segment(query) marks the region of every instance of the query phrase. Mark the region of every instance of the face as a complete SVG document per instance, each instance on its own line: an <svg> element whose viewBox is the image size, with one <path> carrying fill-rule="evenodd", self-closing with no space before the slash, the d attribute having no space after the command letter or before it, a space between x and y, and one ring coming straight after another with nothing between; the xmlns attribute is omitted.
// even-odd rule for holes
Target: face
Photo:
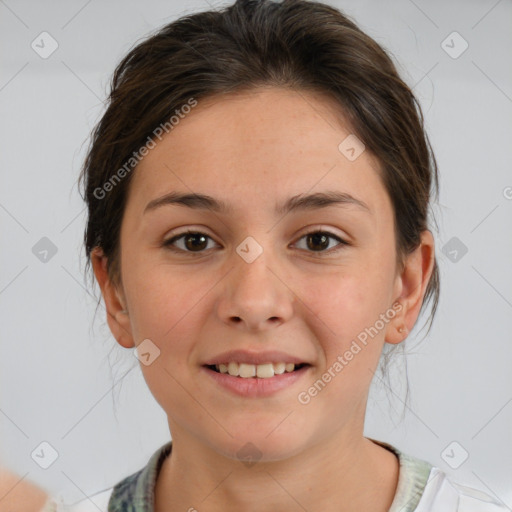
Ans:
<svg viewBox="0 0 512 512"><path fill-rule="evenodd" d="M140 364L149 388L167 414L173 440L198 443L232 459L248 441L257 447L264 461L289 457L325 441L362 435L367 394L384 342L399 343L406 335L396 333L399 326L413 327L432 267L424 249L410 256L406 271L399 273L395 265L396 257L392 205L379 176L378 164L366 150L354 160L338 148L351 133L334 104L324 97L311 93L269 88L202 101L138 164L131 184L121 229L121 287L115 292L110 287L99 258L92 262L106 301L111 329L121 346L134 347L145 341L151 364ZM309 364L300 371L258 381L282 380L287 385L266 394L255 395L254 379L245 382L249 395L220 384L220 380L243 378L222 376L203 365L231 349L256 354L269 351L283 352L267 361L278 363L289 359ZM314 194L347 194L356 200L349 202L310 201L285 211L289 198ZM226 206L226 212L202 201L184 203L165 201L154 202L170 193L205 195ZM433 247L429 237L426 247Z"/></svg>

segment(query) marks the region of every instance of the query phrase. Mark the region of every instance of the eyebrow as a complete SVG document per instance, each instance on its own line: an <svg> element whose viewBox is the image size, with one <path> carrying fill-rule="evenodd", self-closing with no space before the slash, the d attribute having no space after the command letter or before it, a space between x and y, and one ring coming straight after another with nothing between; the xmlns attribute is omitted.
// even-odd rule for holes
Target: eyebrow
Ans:
<svg viewBox="0 0 512 512"><path fill-rule="evenodd" d="M371 210L365 202L345 192L335 191L327 191L304 195L300 194L290 198L282 204L276 205L275 212L278 215L283 215L295 211L311 210L323 208L331 206L355 206L362 211L366 211L371 214ZM166 205L179 205L194 209L208 209L221 214L234 214L232 206L225 202L203 194L191 194L175 192L171 192L149 202L144 209L144 214Z"/></svg>

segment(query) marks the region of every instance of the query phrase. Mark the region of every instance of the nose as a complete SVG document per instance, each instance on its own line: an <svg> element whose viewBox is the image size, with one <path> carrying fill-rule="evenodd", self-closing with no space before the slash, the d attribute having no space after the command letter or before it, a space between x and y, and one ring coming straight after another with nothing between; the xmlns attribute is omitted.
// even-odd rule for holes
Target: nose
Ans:
<svg viewBox="0 0 512 512"><path fill-rule="evenodd" d="M222 322L241 330L250 331L266 330L281 325L292 317L295 297L284 271L264 252L250 263L246 261L235 252L233 254L233 266L220 288L220 295L217 305L217 313Z"/></svg>

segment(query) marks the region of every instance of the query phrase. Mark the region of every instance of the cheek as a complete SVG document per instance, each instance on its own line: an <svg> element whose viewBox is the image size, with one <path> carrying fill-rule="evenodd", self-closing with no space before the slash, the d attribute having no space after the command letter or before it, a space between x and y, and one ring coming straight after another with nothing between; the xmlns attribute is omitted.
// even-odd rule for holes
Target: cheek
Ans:
<svg viewBox="0 0 512 512"><path fill-rule="evenodd" d="M354 340L359 340L362 349L354 359L367 362L379 357L383 345L378 339L383 339L384 330L381 321L377 325L378 334L373 329L381 314L386 312L391 306L388 302L391 283L391 277L386 275L386 270L376 262L371 265L349 266L341 273L316 279L309 278L304 281L301 293L307 306L303 311L309 311L310 326L317 326L315 336L321 343L328 364L347 351Z"/></svg>
<svg viewBox="0 0 512 512"><path fill-rule="evenodd" d="M126 294L130 299L130 303L133 313L131 317L133 333L136 339L154 338L158 344L177 338L184 339L184 329L194 324L190 320L189 316L200 303L201 299L208 287L204 286L198 287L193 277L187 273L174 269L167 265L152 264L148 258L143 264L127 266L126 270L125 287Z"/></svg>
<svg viewBox="0 0 512 512"><path fill-rule="evenodd" d="M313 279L309 276L304 282L303 294L310 309L319 319L325 322L325 327L331 331L333 335L344 336L351 325L360 325L374 310L379 301L379 290L370 269L352 267L348 267L341 272Z"/></svg>
<svg viewBox="0 0 512 512"><path fill-rule="evenodd" d="M146 264L139 273L132 273L126 287L126 293L132 297L131 303L133 311L131 316L132 330L136 344L146 339L151 340L159 350L158 357L149 365L140 364L146 382L157 402L167 411L171 410L186 411L190 406L188 394L184 393L180 383L185 381L189 371L188 364L193 348L192 340L197 339L197 330L202 321L199 317L202 303L201 299L208 287L198 289L190 275L173 270L167 266Z"/></svg>

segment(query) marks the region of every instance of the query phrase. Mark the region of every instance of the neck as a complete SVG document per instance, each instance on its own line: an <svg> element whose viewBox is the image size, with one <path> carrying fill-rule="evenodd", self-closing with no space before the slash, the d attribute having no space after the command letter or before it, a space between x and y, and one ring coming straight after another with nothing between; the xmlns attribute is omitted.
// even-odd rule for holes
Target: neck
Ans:
<svg viewBox="0 0 512 512"><path fill-rule="evenodd" d="M397 457L386 449L361 436L323 440L284 460L257 463L250 465L222 456L204 444L196 442L181 442L181 436L174 434L171 454L164 462L159 475L155 491L155 512L169 512L181 510L212 512L240 509L255 512L265 512L269 510L307 510L311 512L330 510L336 502L336 510L340 512L352 512L356 510L372 510L378 512L387 512L393 500L398 480L399 466Z"/></svg>

